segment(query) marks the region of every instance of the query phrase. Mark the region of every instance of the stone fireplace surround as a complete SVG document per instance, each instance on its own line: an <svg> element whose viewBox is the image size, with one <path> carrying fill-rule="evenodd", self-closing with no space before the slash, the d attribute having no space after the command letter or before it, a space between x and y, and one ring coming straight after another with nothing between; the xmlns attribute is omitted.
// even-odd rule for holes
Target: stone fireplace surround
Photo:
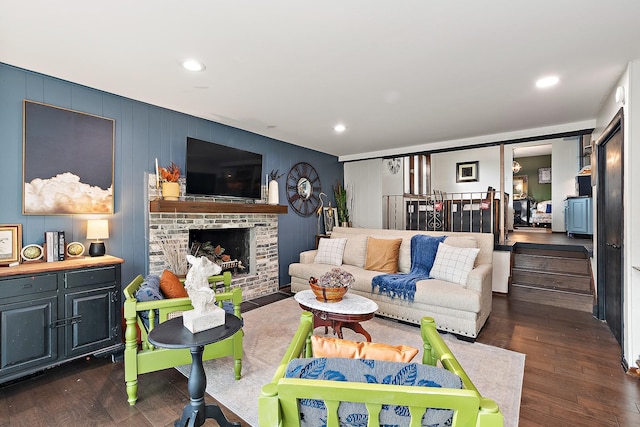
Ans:
<svg viewBox="0 0 640 427"><path fill-rule="evenodd" d="M251 237L250 264L247 269L249 273L233 273L232 287L241 287L243 294L243 300L249 300L277 292L279 287L278 240L278 214L287 213L287 206L277 206L255 203L219 202L207 197L191 197L187 200L173 201L166 201L149 196L148 231L149 274L161 275L163 270L168 267L160 247L157 243L158 233L164 233L182 242L183 247L188 247L189 229L216 229L247 228Z"/></svg>

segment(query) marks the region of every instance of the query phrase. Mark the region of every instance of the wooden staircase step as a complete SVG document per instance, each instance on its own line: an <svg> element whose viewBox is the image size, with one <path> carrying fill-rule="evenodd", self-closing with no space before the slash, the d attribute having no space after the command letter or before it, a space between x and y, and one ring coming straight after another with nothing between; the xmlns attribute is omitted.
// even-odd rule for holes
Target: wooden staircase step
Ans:
<svg viewBox="0 0 640 427"><path fill-rule="evenodd" d="M590 259L586 252L574 249L554 246L548 247L523 246L516 247L512 260L510 298L525 301L571 309L592 313L594 301Z"/></svg>
<svg viewBox="0 0 640 427"><path fill-rule="evenodd" d="M529 270L518 268L512 269L512 283L530 287L533 287L585 294L592 294L592 289L591 278L590 276L549 272Z"/></svg>
<svg viewBox="0 0 640 427"><path fill-rule="evenodd" d="M579 294L548 289L543 289L513 284L511 287L509 297L513 299L547 305L565 308L575 310L592 313L593 309L594 299L592 295Z"/></svg>
<svg viewBox="0 0 640 427"><path fill-rule="evenodd" d="M564 257L560 257L544 255L536 255L516 253L514 256L514 268L526 270L536 270L546 272L554 272L571 274L576 275L581 275L590 277L591 273L589 260L585 258Z"/></svg>
<svg viewBox="0 0 640 427"><path fill-rule="evenodd" d="M550 247L546 245L542 248L540 247L522 246L518 245L515 250L515 254L524 254L533 255L554 257L565 258L569 258L588 259L588 254L584 250L562 249L555 247Z"/></svg>

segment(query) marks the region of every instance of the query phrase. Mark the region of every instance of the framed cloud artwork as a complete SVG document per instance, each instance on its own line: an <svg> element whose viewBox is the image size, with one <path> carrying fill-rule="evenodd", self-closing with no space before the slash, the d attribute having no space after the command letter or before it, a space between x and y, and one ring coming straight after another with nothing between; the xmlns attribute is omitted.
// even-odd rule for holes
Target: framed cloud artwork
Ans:
<svg viewBox="0 0 640 427"><path fill-rule="evenodd" d="M23 108L23 214L28 215L105 214L111 214L114 210L113 196L114 166L114 138L115 120L24 99Z"/></svg>

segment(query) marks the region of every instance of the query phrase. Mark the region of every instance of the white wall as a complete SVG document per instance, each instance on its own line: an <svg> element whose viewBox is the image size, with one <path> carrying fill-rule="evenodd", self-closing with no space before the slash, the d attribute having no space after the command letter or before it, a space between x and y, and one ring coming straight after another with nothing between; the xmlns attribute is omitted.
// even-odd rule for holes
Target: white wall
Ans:
<svg viewBox="0 0 640 427"><path fill-rule="evenodd" d="M383 228L394 229L405 229L406 210L403 196L404 176L405 172L404 163L404 158L400 158L400 162L401 166L399 171L393 175L389 169L387 160L382 160L382 194L383 198L382 215L382 222Z"/></svg>
<svg viewBox="0 0 640 427"><path fill-rule="evenodd" d="M508 283L510 271L511 253L510 251L493 251L492 288L493 292L508 293Z"/></svg>
<svg viewBox="0 0 640 427"><path fill-rule="evenodd" d="M450 193L481 192L486 192L488 186L493 186L496 190L500 190L500 146L496 146L439 153L431 154L431 175L432 179L431 188L434 190L440 190ZM472 182L456 183L456 163L479 161L478 172L478 182ZM505 192L511 193L510 189L512 184L508 187L505 187Z"/></svg>
<svg viewBox="0 0 640 427"><path fill-rule="evenodd" d="M344 179L346 188L354 197L350 211L350 216L353 227L370 228L382 228L382 184L383 176L382 169L383 163L381 159L373 159L354 162L348 162L344 164Z"/></svg>
<svg viewBox="0 0 640 427"><path fill-rule="evenodd" d="M623 158L623 185L624 211L623 240L623 320L624 328L622 332L623 338L623 356L630 366L636 365L635 361L640 357L640 273L635 267L640 268L640 219L637 214L640 210L640 186L633 185L640 182L640 151L636 148L640 146L640 60L629 63L626 71L605 99L596 121L597 126L592 139L597 140L621 106L624 107L623 120L624 129ZM624 86L626 94L625 105L615 103L615 91L618 86ZM598 230L594 226L594 271L597 264L597 244ZM594 201L594 207L597 202L597 197Z"/></svg>
<svg viewBox="0 0 640 427"><path fill-rule="evenodd" d="M579 158L580 154L578 144L578 138L572 138L568 140L559 139L552 142L552 148L552 231L557 232L565 232L566 228L564 218L564 201L567 197L576 195L575 186L575 178L579 170Z"/></svg>

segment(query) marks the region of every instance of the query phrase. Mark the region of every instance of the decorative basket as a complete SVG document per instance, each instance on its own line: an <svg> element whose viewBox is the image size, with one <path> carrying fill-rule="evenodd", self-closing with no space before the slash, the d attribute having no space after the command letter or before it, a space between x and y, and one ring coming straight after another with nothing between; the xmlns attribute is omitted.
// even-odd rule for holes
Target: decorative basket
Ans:
<svg viewBox="0 0 640 427"><path fill-rule="evenodd" d="M333 303L341 301L348 290L348 287L324 287L310 282L310 286L315 295L317 300L321 302L329 303Z"/></svg>

